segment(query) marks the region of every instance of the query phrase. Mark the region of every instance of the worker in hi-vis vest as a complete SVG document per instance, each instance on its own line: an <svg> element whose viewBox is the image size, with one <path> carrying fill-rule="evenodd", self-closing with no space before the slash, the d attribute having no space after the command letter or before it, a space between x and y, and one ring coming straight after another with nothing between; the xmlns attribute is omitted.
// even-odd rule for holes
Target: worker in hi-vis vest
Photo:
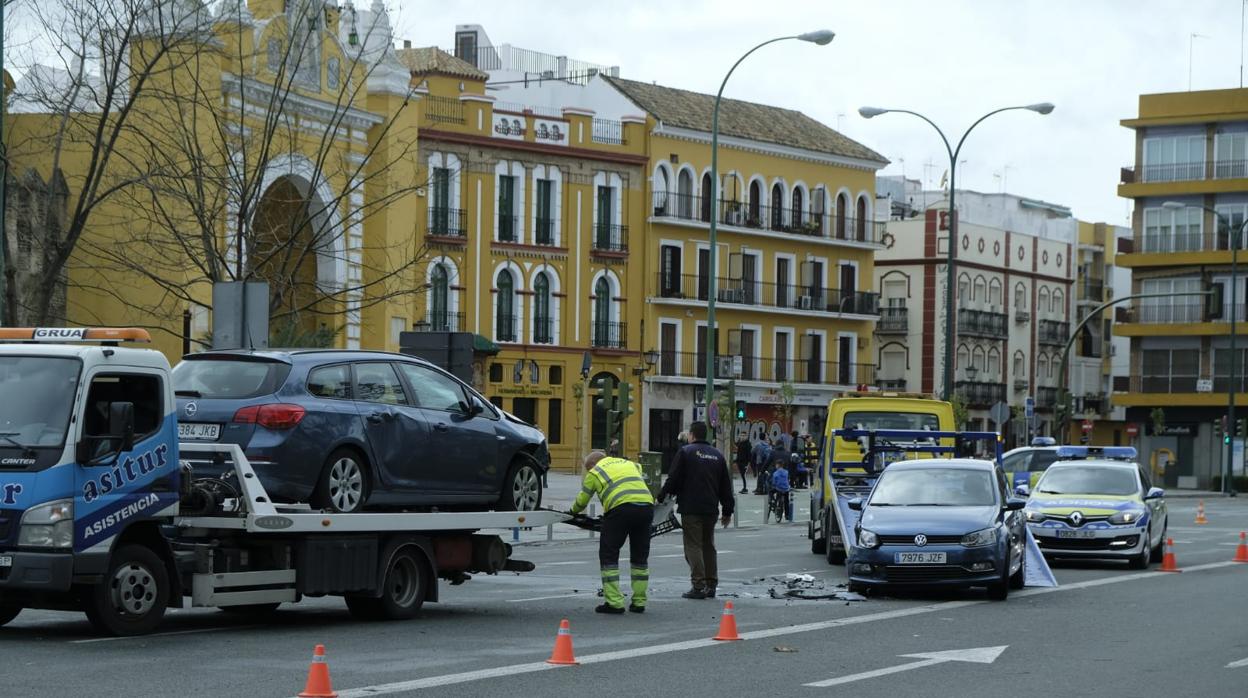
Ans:
<svg viewBox="0 0 1248 698"><path fill-rule="evenodd" d="M597 613L620 614L625 613L624 598L620 588L619 554L627 537L630 548L630 571L632 596L628 611L643 614L646 605L649 574L648 561L654 501L638 464L623 458L606 456L602 451L591 451L584 460L586 471L582 489L571 508L572 514L581 513L595 494L601 501L604 511L599 550L604 602L595 609Z"/></svg>

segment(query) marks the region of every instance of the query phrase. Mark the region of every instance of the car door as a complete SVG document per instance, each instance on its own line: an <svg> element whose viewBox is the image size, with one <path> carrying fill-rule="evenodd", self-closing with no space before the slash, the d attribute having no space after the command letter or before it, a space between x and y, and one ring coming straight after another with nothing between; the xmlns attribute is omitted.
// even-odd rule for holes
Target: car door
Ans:
<svg viewBox="0 0 1248 698"><path fill-rule="evenodd" d="M500 470L507 465L499 463L499 437L495 429L496 422L485 415L476 412L470 407L473 403L464 386L454 378L433 368L413 362L399 362L398 366L431 430L431 453L438 454L429 467L432 476L444 491L492 497L498 494L498 487L505 474Z"/></svg>
<svg viewBox="0 0 1248 698"><path fill-rule="evenodd" d="M437 490L436 482L422 465L426 462L431 444L429 428L404 386L391 363L382 361L354 363L355 397L358 409L364 421L376 477L388 492L374 482L374 494L386 498L393 490L426 492Z"/></svg>
<svg viewBox="0 0 1248 698"><path fill-rule="evenodd" d="M1159 546L1165 533L1167 511L1164 497L1154 499L1144 499L1144 503L1149 512L1153 522L1151 530L1150 546L1155 547ZM1142 465L1138 470L1141 487L1141 498L1145 498L1153 486L1151 479Z"/></svg>
<svg viewBox="0 0 1248 698"><path fill-rule="evenodd" d="M1002 511L1004 528L1009 538L1008 554L1009 558L1007 562L1011 570L1015 569L1015 564L1020 562L1025 552L1024 546L1026 533L1025 526L1025 517L1021 510L1017 511ZM1000 501L1003 507L1014 496L1008 475L1001 467L994 468Z"/></svg>

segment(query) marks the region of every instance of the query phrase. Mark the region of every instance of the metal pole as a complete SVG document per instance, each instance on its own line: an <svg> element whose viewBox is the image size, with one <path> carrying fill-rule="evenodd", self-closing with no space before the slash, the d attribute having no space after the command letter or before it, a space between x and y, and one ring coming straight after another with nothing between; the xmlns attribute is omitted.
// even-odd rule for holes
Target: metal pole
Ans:
<svg viewBox="0 0 1248 698"><path fill-rule="evenodd" d="M1233 470L1233 458L1235 439L1235 406L1237 359L1236 351L1237 297L1238 290L1237 269L1237 253L1243 231L1243 225L1236 231L1232 246L1230 321L1230 352L1231 352L1228 388L1227 434L1231 436L1227 442L1227 454L1222 481L1222 491L1233 497L1235 493L1230 481Z"/></svg>
<svg viewBox="0 0 1248 698"><path fill-rule="evenodd" d="M946 316L943 399L947 401L952 398L954 389L954 353L956 341L956 276L955 271L957 240L957 218L955 205L957 153L951 155L950 166L949 222L950 235L947 254L946 297Z"/></svg>
<svg viewBox="0 0 1248 698"><path fill-rule="evenodd" d="M0 326L6 325L6 319L11 320L5 317L7 305L5 301L7 280L5 252L7 248L7 222L6 218L7 200L6 184L7 180L7 148L4 144L3 133L4 133L5 89L4 85L0 83ZM3 56L4 4L0 1L0 81L4 70Z"/></svg>

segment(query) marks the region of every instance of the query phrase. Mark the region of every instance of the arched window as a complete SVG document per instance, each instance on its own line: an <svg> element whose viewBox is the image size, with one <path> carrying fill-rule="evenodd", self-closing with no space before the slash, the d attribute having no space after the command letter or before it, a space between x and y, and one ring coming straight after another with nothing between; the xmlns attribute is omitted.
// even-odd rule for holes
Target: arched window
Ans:
<svg viewBox="0 0 1248 698"><path fill-rule="evenodd" d="M684 219L693 219L693 199L694 197L692 176L688 169L682 169L678 175L677 188L677 217Z"/></svg>
<svg viewBox="0 0 1248 698"><path fill-rule="evenodd" d="M989 290L988 301L990 306L996 311L1000 308L1002 300L1002 286L999 279L993 278L989 283Z"/></svg>
<svg viewBox="0 0 1248 698"><path fill-rule="evenodd" d="M657 216L664 216L668 215L668 201L670 193L670 178L668 170L665 166L660 166L657 170L653 186L654 204L654 214Z"/></svg>
<svg viewBox="0 0 1248 698"><path fill-rule="evenodd" d="M792 227L796 230L801 230L803 223L803 218L804 200L803 191L800 187L795 187L792 192L792 205L790 214Z"/></svg>
<svg viewBox="0 0 1248 698"><path fill-rule="evenodd" d="M1048 366L1049 362L1046 354L1040 354L1037 359L1037 378L1048 378L1049 374L1049 370Z"/></svg>
<svg viewBox="0 0 1248 698"><path fill-rule="evenodd" d="M431 298L429 323L432 331L457 331L459 327L452 327L449 308L449 275L445 264L439 263L434 266L431 283Z"/></svg>
<svg viewBox="0 0 1248 698"><path fill-rule="evenodd" d="M972 301L979 302L986 300L986 294L987 296L985 279L981 276L977 276L974 281L974 284L972 290Z"/></svg>
<svg viewBox="0 0 1248 698"><path fill-rule="evenodd" d="M546 272L539 272L534 282L533 289L534 297L533 318L534 316L533 339L534 343L543 344L553 343L553 333L551 311L551 303L550 282Z"/></svg>
<svg viewBox="0 0 1248 698"><path fill-rule="evenodd" d="M1063 292L1059 289L1054 291L1052 295L1051 308L1051 312L1055 314L1065 315L1064 296Z"/></svg>
<svg viewBox="0 0 1248 698"><path fill-rule="evenodd" d="M970 279L969 275L964 274L959 277L958 282L957 294L958 304L961 306L966 304L968 300L968 295L970 292Z"/></svg>
<svg viewBox="0 0 1248 698"><path fill-rule="evenodd" d="M835 234L838 239L847 239L847 219L848 199L844 193L837 195L835 226Z"/></svg>
<svg viewBox="0 0 1248 698"><path fill-rule="evenodd" d="M1043 311L1047 312L1049 309L1049 292L1047 286L1042 286L1039 291L1036 309L1038 313Z"/></svg>
<svg viewBox="0 0 1248 698"><path fill-rule="evenodd" d="M1022 380L1027 383L1027 379L1025 365L1025 358L1022 351L1016 351L1013 358L1013 373L1015 380Z"/></svg>
<svg viewBox="0 0 1248 698"><path fill-rule="evenodd" d="M964 370L970 366L969 359L969 352L965 346L960 346L957 351L957 367L961 368Z"/></svg>
<svg viewBox="0 0 1248 698"><path fill-rule="evenodd" d="M711 206L713 197L712 186L712 182L709 171L703 174L701 185L700 210L700 214L702 222L709 222L711 217Z"/></svg>
<svg viewBox="0 0 1248 698"><path fill-rule="evenodd" d="M612 297L612 286L605 274L594 283L594 297L593 304L594 312L592 338L594 346L600 347L623 348L623 324L615 321L614 304Z"/></svg>
<svg viewBox="0 0 1248 698"><path fill-rule="evenodd" d="M749 189L749 195L746 226L755 228L760 227L762 218L761 211L762 199L761 184L756 180L750 182Z"/></svg>
<svg viewBox="0 0 1248 698"><path fill-rule="evenodd" d="M1022 311L1026 311L1028 306L1026 295L1026 290L1024 284L1020 282L1021 283L1016 284L1014 296L1014 305L1016 310Z"/></svg>
<svg viewBox="0 0 1248 698"><path fill-rule="evenodd" d="M866 198L860 196L857 201L856 209L855 230L856 241L867 241L867 205Z"/></svg>
<svg viewBox="0 0 1248 698"><path fill-rule="evenodd" d="M986 376L984 375L985 363L985 353L982 347L975 347L972 353L971 362L971 366L980 374L976 376L977 380L985 380Z"/></svg>
<svg viewBox="0 0 1248 698"><path fill-rule="evenodd" d="M510 270L504 269L499 272L496 284L497 288L496 311L496 337L498 341L509 342L517 341L515 305L515 281Z"/></svg>
<svg viewBox="0 0 1248 698"><path fill-rule="evenodd" d="M771 195L770 230L784 230L784 221L783 213L784 207L784 192L781 184L778 182L773 185Z"/></svg>
<svg viewBox="0 0 1248 698"><path fill-rule="evenodd" d="M997 382L1000 377L1001 364L1000 357L1000 352L994 347L988 352L987 359L985 380L992 382Z"/></svg>

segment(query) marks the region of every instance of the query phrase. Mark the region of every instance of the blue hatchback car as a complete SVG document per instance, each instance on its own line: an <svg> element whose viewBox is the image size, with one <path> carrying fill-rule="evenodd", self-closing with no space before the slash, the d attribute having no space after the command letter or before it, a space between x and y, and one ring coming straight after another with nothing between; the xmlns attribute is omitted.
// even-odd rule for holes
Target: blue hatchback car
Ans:
<svg viewBox="0 0 1248 698"><path fill-rule="evenodd" d="M855 530L857 542L847 559L851 590L879 586L984 586L993 600L1005 600L1010 589L1024 586L1025 524L1021 511L1026 501L1008 497L1003 471L994 462L964 459L917 459L892 463L885 469L866 500L851 500L849 507L862 512Z"/></svg>
<svg viewBox="0 0 1248 698"><path fill-rule="evenodd" d="M543 432L496 408L472 388L428 362L409 356L382 352L331 350L243 350L206 352L185 356L173 371L180 440L239 444L271 496L279 502L304 502L335 512L354 512L366 507L451 507L532 510L541 505L543 477L550 463ZM192 461L196 477L221 475L222 466Z"/></svg>

